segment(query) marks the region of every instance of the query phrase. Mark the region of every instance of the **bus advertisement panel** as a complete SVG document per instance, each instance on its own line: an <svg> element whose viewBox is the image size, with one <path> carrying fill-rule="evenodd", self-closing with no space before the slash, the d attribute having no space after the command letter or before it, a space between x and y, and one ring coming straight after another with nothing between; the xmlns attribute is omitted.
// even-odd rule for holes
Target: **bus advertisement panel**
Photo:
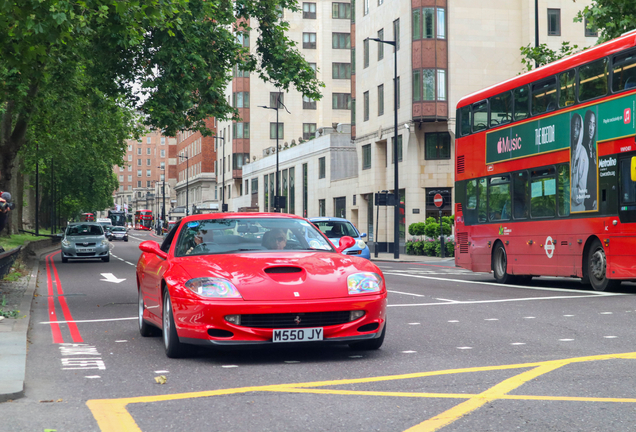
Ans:
<svg viewBox="0 0 636 432"><path fill-rule="evenodd" d="M636 106L636 59L635 32L462 98L457 106L457 126L455 146L456 168L456 265L475 271L493 271L495 279L502 283L524 282L535 276L556 276L577 277L597 290L613 289L623 280L636 279L634 238L636 234L636 124L633 113Z"/></svg>
<svg viewBox="0 0 636 432"><path fill-rule="evenodd" d="M152 220L152 210L137 210L135 213L135 224L134 228L137 230L151 230Z"/></svg>

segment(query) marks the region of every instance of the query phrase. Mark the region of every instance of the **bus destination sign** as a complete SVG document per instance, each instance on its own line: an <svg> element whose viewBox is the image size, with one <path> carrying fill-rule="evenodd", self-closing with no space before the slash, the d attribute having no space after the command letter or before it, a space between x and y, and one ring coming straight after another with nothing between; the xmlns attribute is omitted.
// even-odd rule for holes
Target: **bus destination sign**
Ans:
<svg viewBox="0 0 636 432"><path fill-rule="evenodd" d="M634 97L626 96L583 108L511 126L487 133L486 144L486 164L490 164L575 147L576 143L572 142L572 137L579 135L579 130L583 125L579 119L583 119L588 111L593 112L593 118L598 120L595 126L596 142L600 142L635 135L636 131L635 123L632 113L634 109Z"/></svg>

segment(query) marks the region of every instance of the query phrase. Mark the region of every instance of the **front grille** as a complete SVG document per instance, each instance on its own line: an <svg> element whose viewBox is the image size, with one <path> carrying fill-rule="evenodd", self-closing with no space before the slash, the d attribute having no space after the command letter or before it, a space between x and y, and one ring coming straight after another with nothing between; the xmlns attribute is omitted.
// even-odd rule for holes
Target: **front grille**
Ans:
<svg viewBox="0 0 636 432"><path fill-rule="evenodd" d="M79 257L88 257L95 256L95 253L93 252L87 252L89 253L84 252L80 253L78 252L76 255Z"/></svg>
<svg viewBox="0 0 636 432"><path fill-rule="evenodd" d="M292 328L319 327L343 324L350 321L350 311L333 311L331 312L297 313L275 314L249 314L241 315L240 325L245 327L264 328Z"/></svg>
<svg viewBox="0 0 636 432"><path fill-rule="evenodd" d="M87 242L85 243L81 242L77 242L79 243L75 243L77 247L78 246L83 247L94 246L97 244L93 242L94 243Z"/></svg>

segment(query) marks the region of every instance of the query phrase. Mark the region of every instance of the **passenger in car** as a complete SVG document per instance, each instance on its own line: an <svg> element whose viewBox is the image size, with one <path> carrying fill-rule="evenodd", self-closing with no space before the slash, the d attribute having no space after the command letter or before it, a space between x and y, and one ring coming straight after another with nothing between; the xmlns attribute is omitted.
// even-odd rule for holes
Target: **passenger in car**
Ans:
<svg viewBox="0 0 636 432"><path fill-rule="evenodd" d="M265 233L263 237L262 245L268 249L275 250L281 250L285 248L287 241L287 236L284 230L279 228L275 228Z"/></svg>

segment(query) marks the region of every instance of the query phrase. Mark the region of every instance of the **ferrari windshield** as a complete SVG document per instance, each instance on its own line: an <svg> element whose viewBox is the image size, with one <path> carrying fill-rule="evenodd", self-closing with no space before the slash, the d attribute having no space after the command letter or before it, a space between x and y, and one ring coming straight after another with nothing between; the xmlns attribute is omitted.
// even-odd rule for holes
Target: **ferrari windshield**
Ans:
<svg viewBox="0 0 636 432"><path fill-rule="evenodd" d="M282 218L222 218L191 221L186 223L180 231L176 246L175 256L218 254L282 251L334 251L333 247L315 227L305 219Z"/></svg>

